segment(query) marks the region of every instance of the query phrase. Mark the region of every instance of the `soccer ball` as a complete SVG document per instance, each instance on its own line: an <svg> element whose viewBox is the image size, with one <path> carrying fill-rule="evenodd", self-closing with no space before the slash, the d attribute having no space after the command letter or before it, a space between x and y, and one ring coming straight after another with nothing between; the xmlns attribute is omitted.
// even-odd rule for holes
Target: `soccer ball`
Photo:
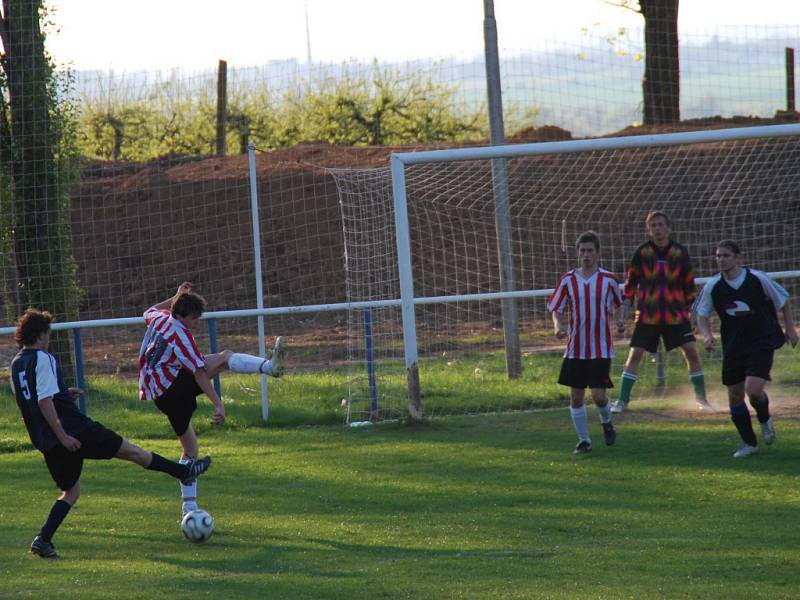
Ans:
<svg viewBox="0 0 800 600"><path fill-rule="evenodd" d="M190 541L194 543L202 543L208 540L212 535L214 528L214 518L206 511L200 509L196 509L187 513L183 518L181 522L181 529L185 537Z"/></svg>

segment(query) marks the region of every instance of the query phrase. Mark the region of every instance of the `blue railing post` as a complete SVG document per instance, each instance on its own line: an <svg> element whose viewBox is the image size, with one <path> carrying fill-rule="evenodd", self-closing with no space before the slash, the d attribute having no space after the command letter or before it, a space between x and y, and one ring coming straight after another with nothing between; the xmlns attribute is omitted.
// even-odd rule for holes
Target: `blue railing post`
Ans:
<svg viewBox="0 0 800 600"><path fill-rule="evenodd" d="M218 352L217 351L216 319L207 319L208 324L208 328L210 352L213 354ZM221 397L221 386L219 377L218 375L213 378L213 385L217 395Z"/></svg>
<svg viewBox="0 0 800 600"><path fill-rule="evenodd" d="M372 324L372 308L367 308L363 310L363 316L365 336L366 357L371 413L374 414L378 408L376 376L374 358L374 350Z"/></svg>
<svg viewBox="0 0 800 600"><path fill-rule="evenodd" d="M86 414L85 382L81 332L79 328L75 328L73 330L74 346L75 360L76 382L77 386L84 391L79 397L79 409L81 413Z"/></svg>

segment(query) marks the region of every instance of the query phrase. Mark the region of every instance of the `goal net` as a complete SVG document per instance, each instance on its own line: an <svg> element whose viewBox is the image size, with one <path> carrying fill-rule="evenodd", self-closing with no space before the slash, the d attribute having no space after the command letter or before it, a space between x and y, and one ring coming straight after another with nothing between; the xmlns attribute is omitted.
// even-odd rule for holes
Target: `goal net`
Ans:
<svg viewBox="0 0 800 600"><path fill-rule="evenodd" d="M716 241L730 237L741 244L746 264L770 272L796 297L800 217L800 130L796 125L524 145L502 159L507 173L514 289L526 297L517 300L523 376L511 382L505 376L500 270L492 162L502 150L489 148L401 154L407 221L422 408L425 416L525 409L536 405L544 387L553 386L558 371L540 365L559 365L563 344L555 339L546 305L547 295L562 273L576 266L575 240L580 233L591 228L601 237L601 265L623 279L627 264L637 246L646 240L644 220L649 210L663 210L671 217L673 238L690 248L695 277L701 280L716 273L713 255ZM398 417L408 413L407 359L399 301L401 286L391 169L382 168L362 171L335 171L345 233L348 302L373 302L373 308L352 310L349 317L350 420ZM669 353L667 385L689 385L680 355ZM711 357L704 365L710 388L719 388L719 357ZM651 395L657 383L645 377L635 394ZM454 388L472 391L455 404L450 401ZM617 355L627 354L625 339L618 341ZM619 355L611 378L617 382L621 366Z"/></svg>

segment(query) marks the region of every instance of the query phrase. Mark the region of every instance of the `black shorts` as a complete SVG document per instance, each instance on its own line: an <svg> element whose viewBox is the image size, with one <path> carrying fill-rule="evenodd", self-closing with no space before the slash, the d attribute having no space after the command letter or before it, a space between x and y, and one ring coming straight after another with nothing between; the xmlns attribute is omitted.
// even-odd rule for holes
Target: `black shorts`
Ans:
<svg viewBox="0 0 800 600"><path fill-rule="evenodd" d="M611 359L577 359L565 358L563 361L558 381L559 384L579 389L592 388L613 388L610 376Z"/></svg>
<svg viewBox="0 0 800 600"><path fill-rule="evenodd" d="M657 353L660 339L663 338L666 350L669 351L690 342L696 341L689 323L674 325L655 325L636 323L630 342L631 347L643 348L650 353Z"/></svg>
<svg viewBox="0 0 800 600"><path fill-rule="evenodd" d="M727 386L735 385L744 381L749 375L770 381L770 373L773 362L774 350L769 347L757 347L747 348L734 352L723 354L722 375L722 383Z"/></svg>
<svg viewBox="0 0 800 600"><path fill-rule="evenodd" d="M73 453L60 444L44 452L44 457L49 471L53 480L62 491L70 490L78 481L81 474L84 459L108 460L116 456L123 442L123 438L113 431L94 421L92 426L84 431L74 436L81 442L81 447Z"/></svg>
<svg viewBox="0 0 800 600"><path fill-rule="evenodd" d="M166 392L153 401L161 412L166 415L177 436L183 435L188 428L193 414L197 407L196 397L203 393L196 381L192 372L187 369L181 369L178 375Z"/></svg>

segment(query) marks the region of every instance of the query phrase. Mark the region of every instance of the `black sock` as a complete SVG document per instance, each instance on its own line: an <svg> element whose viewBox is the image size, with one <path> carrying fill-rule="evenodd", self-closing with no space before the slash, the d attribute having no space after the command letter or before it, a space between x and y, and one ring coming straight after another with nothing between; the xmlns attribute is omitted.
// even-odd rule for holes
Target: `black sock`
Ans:
<svg viewBox="0 0 800 600"><path fill-rule="evenodd" d="M770 416L769 407L769 401L768 396L764 392L763 399L759 401L754 401L751 397L750 403L756 412L758 421L761 423L764 423L769 420Z"/></svg>
<svg viewBox="0 0 800 600"><path fill-rule="evenodd" d="M748 409L745 403L730 407L731 416L732 420L738 431L743 441L748 445L753 446L757 446L757 439L753 429L751 417Z"/></svg>
<svg viewBox="0 0 800 600"><path fill-rule="evenodd" d="M39 536L46 542L51 542L52 538L63 521L71 509L71 504L59 499L54 504L51 509L47 519L40 531Z"/></svg>
<svg viewBox="0 0 800 600"><path fill-rule="evenodd" d="M167 459L156 453L152 453L152 461L146 468L150 470L154 470L168 474L177 479L186 479L189 475L189 469L188 465L184 465Z"/></svg>

